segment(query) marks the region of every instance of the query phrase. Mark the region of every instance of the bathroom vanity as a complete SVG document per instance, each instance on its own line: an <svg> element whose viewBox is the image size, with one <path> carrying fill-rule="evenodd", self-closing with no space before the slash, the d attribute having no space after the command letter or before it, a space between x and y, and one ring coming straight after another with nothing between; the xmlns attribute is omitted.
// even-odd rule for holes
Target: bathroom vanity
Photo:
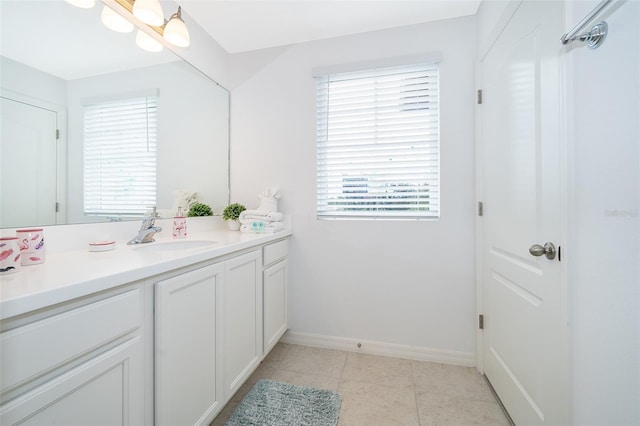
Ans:
<svg viewBox="0 0 640 426"><path fill-rule="evenodd" d="M287 329L287 248L289 231L265 236L225 231L211 231L189 236L187 240L165 240L133 247L120 244L115 251L93 253L83 250L50 254L44 264L25 268L19 273L1 276L0 323L0 378L1 389L0 424L82 424L175 425L208 424L246 380Z"/></svg>

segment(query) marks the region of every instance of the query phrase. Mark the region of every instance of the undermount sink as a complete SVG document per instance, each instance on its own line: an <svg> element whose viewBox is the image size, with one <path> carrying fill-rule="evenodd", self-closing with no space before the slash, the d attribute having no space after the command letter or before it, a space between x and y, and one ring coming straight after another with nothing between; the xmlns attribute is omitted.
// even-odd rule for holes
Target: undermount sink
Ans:
<svg viewBox="0 0 640 426"><path fill-rule="evenodd" d="M177 251L201 249L210 247L218 243L217 241L205 240L178 240L176 241L154 242L137 245L135 247L136 250L155 252L166 251Z"/></svg>

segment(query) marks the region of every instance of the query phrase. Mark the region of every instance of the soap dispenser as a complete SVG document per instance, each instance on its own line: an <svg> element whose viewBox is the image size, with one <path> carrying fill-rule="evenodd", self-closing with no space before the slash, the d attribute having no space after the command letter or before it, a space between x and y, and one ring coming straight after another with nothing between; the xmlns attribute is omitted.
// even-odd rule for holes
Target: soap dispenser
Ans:
<svg viewBox="0 0 640 426"><path fill-rule="evenodd" d="M173 238L187 238L187 226L186 217L182 213L182 208L178 207L177 215L173 219Z"/></svg>

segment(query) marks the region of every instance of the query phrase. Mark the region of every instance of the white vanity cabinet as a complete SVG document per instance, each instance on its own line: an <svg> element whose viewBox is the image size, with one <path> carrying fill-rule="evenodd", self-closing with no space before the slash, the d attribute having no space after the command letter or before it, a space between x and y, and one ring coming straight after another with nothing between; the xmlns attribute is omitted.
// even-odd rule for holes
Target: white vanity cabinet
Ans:
<svg viewBox="0 0 640 426"><path fill-rule="evenodd" d="M155 424L160 426L189 425L208 425L223 404L221 380L218 379L220 370L220 357L218 352L220 347L220 315L218 306L224 270L222 264L213 264L156 282L154 287L155 295Z"/></svg>
<svg viewBox="0 0 640 426"><path fill-rule="evenodd" d="M122 251L105 253L105 272L96 272L92 279L52 292L58 301L39 306L28 300L31 310L16 311L17 300L7 305L17 312L0 320L0 425L53 425L208 425L245 382L287 329L287 239L258 235L255 242L238 237L236 249L230 250L223 246L216 252L194 251L188 258L177 256L160 261L154 256ZM132 256L145 270L126 269L114 272L119 263L127 264L127 256ZM47 276L35 274L31 282L46 283ZM82 285L93 286L94 290L79 292Z"/></svg>
<svg viewBox="0 0 640 426"><path fill-rule="evenodd" d="M274 347L288 328L287 277L287 240L280 240L280 241L267 245L263 249L263 262L264 266L263 275L263 351L265 355Z"/></svg>
<svg viewBox="0 0 640 426"><path fill-rule="evenodd" d="M144 387L142 331L143 325L143 283L136 283L96 295L2 321L2 331L0 335L0 425L22 424L27 425L95 425L99 424L120 425L144 424Z"/></svg>
<svg viewBox="0 0 640 426"><path fill-rule="evenodd" d="M225 271L222 302L223 306L223 338L222 342L223 362L223 379L225 402L237 391L258 365L262 358L262 283L261 276L262 266L260 249L247 254L241 255L225 262Z"/></svg>

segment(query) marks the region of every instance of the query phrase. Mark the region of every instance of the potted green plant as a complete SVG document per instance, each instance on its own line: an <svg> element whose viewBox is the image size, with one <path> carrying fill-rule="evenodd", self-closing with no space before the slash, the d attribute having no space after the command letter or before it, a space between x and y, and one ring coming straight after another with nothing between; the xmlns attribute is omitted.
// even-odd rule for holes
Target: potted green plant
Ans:
<svg viewBox="0 0 640 426"><path fill-rule="evenodd" d="M213 212L210 206L206 204L198 202L191 205L187 214L188 217L207 216L212 216Z"/></svg>
<svg viewBox="0 0 640 426"><path fill-rule="evenodd" d="M238 220L241 213L247 208L243 205L238 203L232 203L227 206L223 211L223 218L228 224L230 230L240 230L240 224Z"/></svg>

